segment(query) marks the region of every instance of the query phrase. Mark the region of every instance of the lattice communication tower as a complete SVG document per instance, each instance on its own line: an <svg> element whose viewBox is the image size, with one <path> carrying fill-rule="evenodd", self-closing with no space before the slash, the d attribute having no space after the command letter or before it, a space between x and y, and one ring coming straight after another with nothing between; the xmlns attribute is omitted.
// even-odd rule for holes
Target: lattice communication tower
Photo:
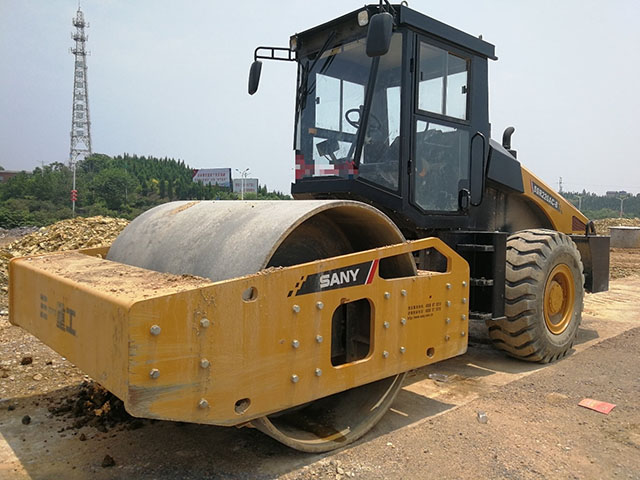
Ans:
<svg viewBox="0 0 640 480"><path fill-rule="evenodd" d="M92 154L90 127L90 120L87 81L87 65L86 58L89 53L86 49L87 36L84 29L90 27L86 21L79 6L76 14L71 23L77 28L71 35L76 45L69 51L74 54L75 60L72 117L72 122L69 163L73 168L77 162Z"/></svg>

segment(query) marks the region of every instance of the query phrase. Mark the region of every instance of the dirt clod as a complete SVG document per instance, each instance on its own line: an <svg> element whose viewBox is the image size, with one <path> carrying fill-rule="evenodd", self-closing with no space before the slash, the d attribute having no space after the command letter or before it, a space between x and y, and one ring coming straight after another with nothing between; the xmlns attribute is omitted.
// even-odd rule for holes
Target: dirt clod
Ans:
<svg viewBox="0 0 640 480"><path fill-rule="evenodd" d="M49 411L55 416L65 416L73 420L71 428L78 429L89 426L103 433L107 433L110 429L120 426L131 430L143 427L146 423L142 420L134 418L127 413L124 407L124 403L114 395L93 381L84 381L80 386L76 394L63 399L59 404L49 407Z"/></svg>
<svg viewBox="0 0 640 480"><path fill-rule="evenodd" d="M33 358L30 356L23 356L20 362L21 365L29 365L33 363Z"/></svg>
<svg viewBox="0 0 640 480"><path fill-rule="evenodd" d="M103 468L112 467L116 465L116 462L110 455L106 454L102 462L102 466Z"/></svg>

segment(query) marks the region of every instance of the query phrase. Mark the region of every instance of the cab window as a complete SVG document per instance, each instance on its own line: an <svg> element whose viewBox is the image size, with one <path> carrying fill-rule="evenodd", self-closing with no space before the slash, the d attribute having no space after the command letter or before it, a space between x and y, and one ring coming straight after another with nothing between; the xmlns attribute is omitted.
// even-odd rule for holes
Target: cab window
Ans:
<svg viewBox="0 0 640 480"><path fill-rule="evenodd" d="M458 192L463 188L468 188L469 178L469 133L465 130L443 125L438 123L421 120L417 120L415 134L415 157L413 177L414 181L414 201L422 210L433 211L452 212L458 210Z"/></svg>
<svg viewBox="0 0 640 480"><path fill-rule="evenodd" d="M419 110L464 120L467 120L468 61L443 49L421 42L420 46L418 104Z"/></svg>

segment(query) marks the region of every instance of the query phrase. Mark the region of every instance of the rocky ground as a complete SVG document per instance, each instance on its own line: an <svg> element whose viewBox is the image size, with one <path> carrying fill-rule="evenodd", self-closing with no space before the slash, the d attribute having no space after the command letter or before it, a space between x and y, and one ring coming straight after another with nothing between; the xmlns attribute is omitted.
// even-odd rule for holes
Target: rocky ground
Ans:
<svg viewBox="0 0 640 480"><path fill-rule="evenodd" d="M616 249L611 252L612 280L610 292L587 296L583 324L574 355L546 368L509 359L489 346L480 328L475 329L467 355L412 372L392 409L372 432L354 445L326 455L309 455L289 450L256 431L135 419L126 414L120 401L94 383L78 369L29 334L9 324L5 304L0 306L0 478L281 478L285 479L408 478L640 478L640 379L637 353L640 349L640 251ZM35 248L31 253L84 246L68 238L65 230L47 229L13 237L2 258ZM127 222L99 218L91 221L92 227L73 226L93 245L110 242ZM608 416L576 405L585 396L617 404ZM444 382L429 379L430 373L442 374ZM487 423L479 422L479 413L486 414Z"/></svg>

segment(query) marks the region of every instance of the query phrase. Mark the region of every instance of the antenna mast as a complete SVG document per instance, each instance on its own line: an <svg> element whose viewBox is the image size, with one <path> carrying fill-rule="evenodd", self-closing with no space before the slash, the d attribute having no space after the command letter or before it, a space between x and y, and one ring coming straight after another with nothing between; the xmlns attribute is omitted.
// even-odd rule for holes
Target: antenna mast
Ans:
<svg viewBox="0 0 640 480"><path fill-rule="evenodd" d="M75 58L71 137L69 162L71 167L75 167L76 162L84 159L92 153L90 129L90 122L87 81L87 68L86 57L89 53L86 49L87 36L84 29L90 26L85 20L80 7L78 7L76 17L72 19L72 23L77 29L70 35L75 42L75 46L69 50L74 54Z"/></svg>
<svg viewBox="0 0 640 480"><path fill-rule="evenodd" d="M69 50L75 55L72 119L69 164L73 171L73 184L71 192L72 209L75 216L75 204L77 199L76 180L76 163L81 161L92 153L90 129L90 120L88 96L87 64L85 59L89 53L86 49L86 44L88 37L84 30L90 26L85 20L79 4L76 16L72 19L72 23L76 28L75 32L72 32L71 37L75 42L75 46Z"/></svg>

